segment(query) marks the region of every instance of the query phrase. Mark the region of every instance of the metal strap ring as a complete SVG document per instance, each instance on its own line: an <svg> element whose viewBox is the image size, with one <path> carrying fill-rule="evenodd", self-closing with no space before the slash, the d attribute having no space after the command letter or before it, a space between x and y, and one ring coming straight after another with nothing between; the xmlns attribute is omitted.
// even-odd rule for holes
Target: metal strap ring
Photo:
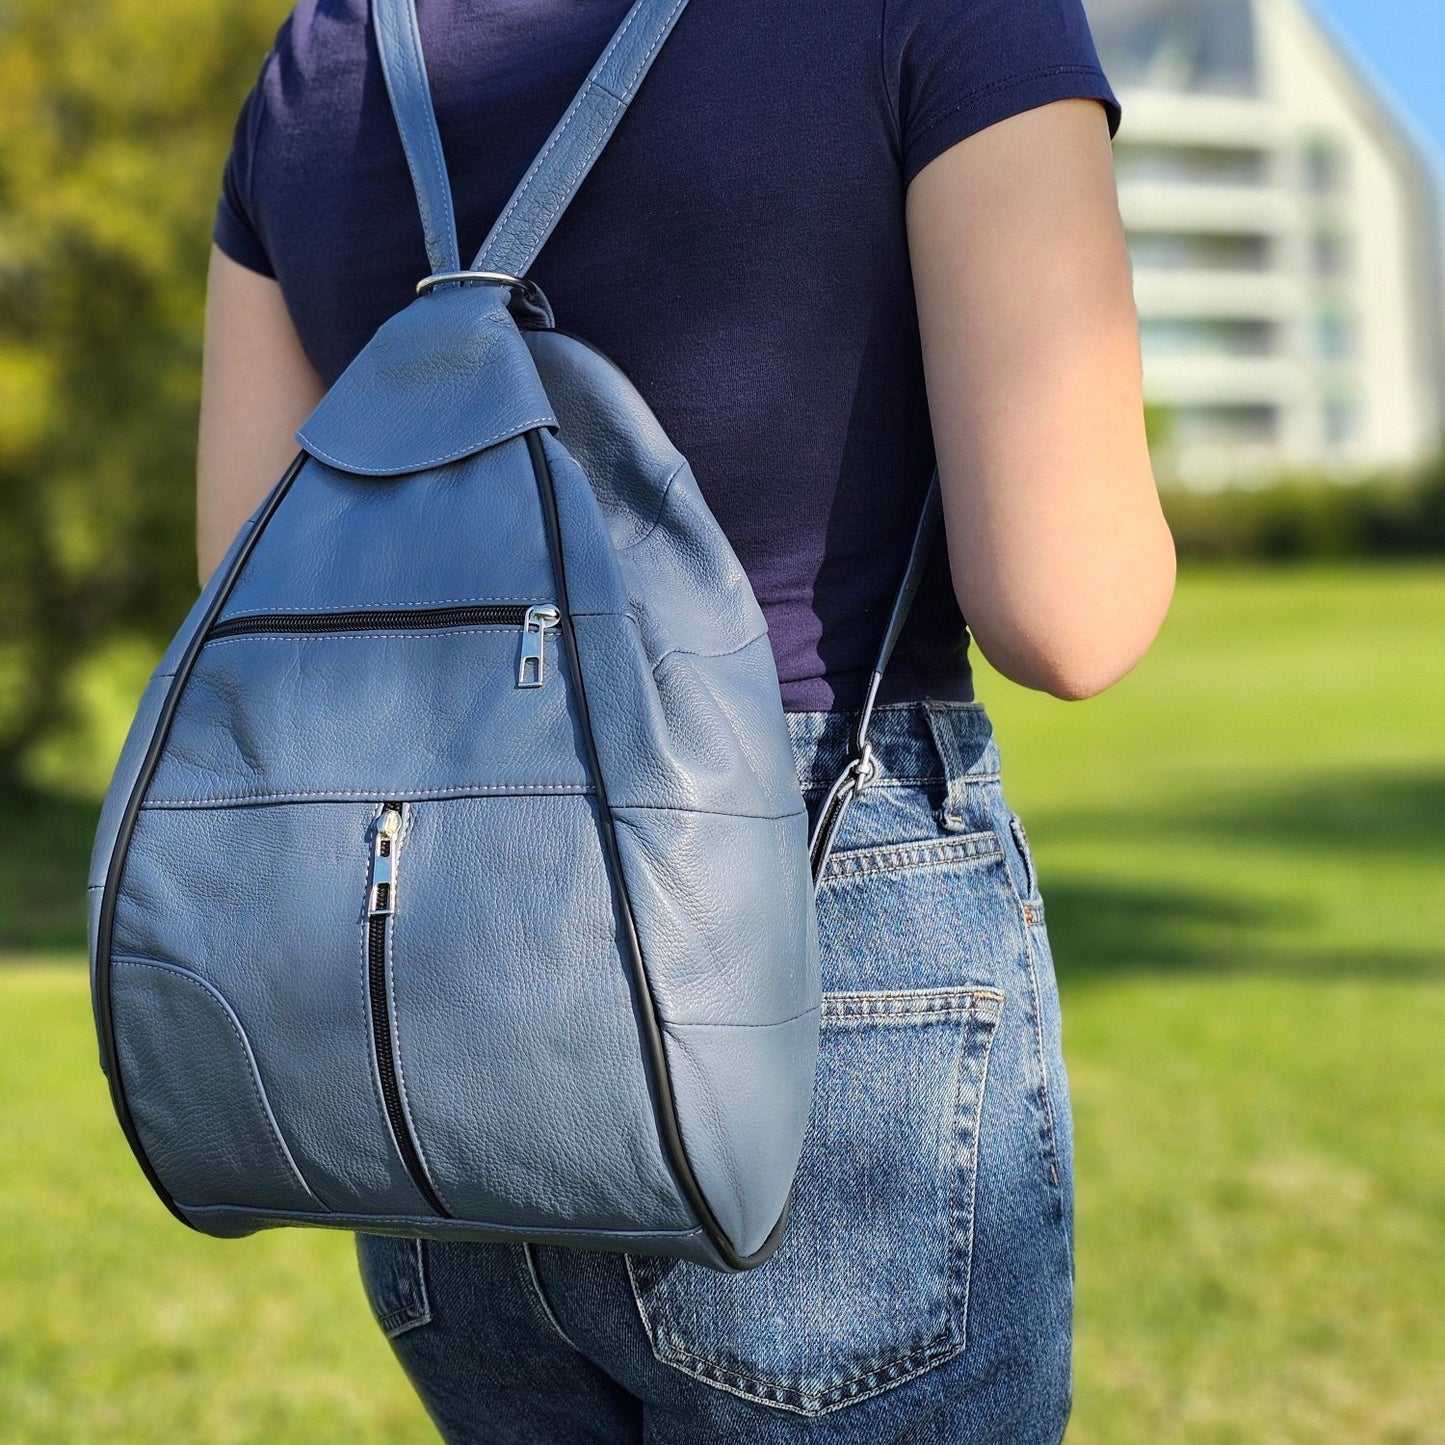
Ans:
<svg viewBox="0 0 1445 1445"><path fill-rule="evenodd" d="M419 297L432 287L446 283L464 283L468 281L490 282L506 285L523 297L531 298L539 292L534 282L506 273L482 270L469 270L433 274L417 283L416 293Z"/></svg>

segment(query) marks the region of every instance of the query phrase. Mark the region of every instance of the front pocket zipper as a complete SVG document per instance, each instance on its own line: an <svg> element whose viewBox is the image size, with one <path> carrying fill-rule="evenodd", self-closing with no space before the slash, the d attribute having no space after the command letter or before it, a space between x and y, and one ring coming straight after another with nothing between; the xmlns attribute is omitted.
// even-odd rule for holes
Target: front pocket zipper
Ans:
<svg viewBox="0 0 1445 1445"><path fill-rule="evenodd" d="M387 976L388 928L397 906L398 864L403 821L402 803L387 802L371 830L371 857L368 884L367 956L371 1025L380 1086L387 1116L400 1154L413 1182L430 1207L441 1217L451 1217L430 1183L403 1106L394 1053L394 1035Z"/></svg>
<svg viewBox="0 0 1445 1445"><path fill-rule="evenodd" d="M433 630L472 627L517 627L523 629L516 686L538 688L544 681L547 633L559 626L561 614L555 603L544 602L535 604L502 604L433 608L340 611L317 613L262 613L234 617L216 624L207 635L207 641L243 635L312 635L341 632Z"/></svg>

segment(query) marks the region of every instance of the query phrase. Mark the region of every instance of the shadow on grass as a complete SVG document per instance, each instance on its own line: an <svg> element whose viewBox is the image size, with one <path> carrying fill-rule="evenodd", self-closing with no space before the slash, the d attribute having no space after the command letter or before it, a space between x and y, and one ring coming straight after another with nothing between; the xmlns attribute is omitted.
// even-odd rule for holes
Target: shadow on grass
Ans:
<svg viewBox="0 0 1445 1445"><path fill-rule="evenodd" d="M1368 951L1292 941L1309 928L1309 910L1287 899L1277 903L1231 897L1222 885L1191 890L1151 885L1148 880L1073 879L1045 876L1050 931L1061 977L1076 981L1128 970L1161 972L1198 970L1328 977L1426 978L1445 975L1445 948L1384 946ZM1294 780L1272 791L1235 789L1201 803L1126 812L1053 815L1039 822L1036 832L1051 839L1091 838L1154 846L1224 844L1259 854L1263 868L1279 852L1358 863L1365 887L1373 859L1419 867L1423 888L1437 882L1432 864L1445 862L1445 775L1355 771ZM86 944L85 883L98 806L14 790L9 810L13 836L25 839L24 868L0 869L0 951L83 951Z"/></svg>
<svg viewBox="0 0 1445 1445"><path fill-rule="evenodd" d="M1044 884L1052 939L1061 977L1083 980L1130 969L1160 973L1191 970L1329 978L1349 977L1411 979L1445 977L1445 946L1407 947L1392 941L1373 948L1337 947L1303 938L1313 920L1308 905L1285 897L1275 902L1232 896L1224 883L1192 889L1151 885L1146 875L1131 883L1065 877ZM1227 846L1260 860L1260 872L1267 877L1272 858L1330 860L1358 867L1361 890L1379 866L1418 869L1422 889L1432 887L1445 857L1445 774L1354 770L1297 778L1275 789L1233 787L1210 799L1166 810L1057 815L1040 823L1037 834L1055 839L1109 840L1154 848Z"/></svg>
<svg viewBox="0 0 1445 1445"><path fill-rule="evenodd" d="M1284 910L1276 906L1229 901L1217 893L1118 886L1100 882L1074 883L1066 880L1045 887L1050 940L1061 981L1083 983L1129 971L1158 975L1207 972L1327 979L1351 978L1417 980L1445 977L1445 950L1383 946L1371 950L1289 941L1287 934L1308 918L1304 909Z"/></svg>

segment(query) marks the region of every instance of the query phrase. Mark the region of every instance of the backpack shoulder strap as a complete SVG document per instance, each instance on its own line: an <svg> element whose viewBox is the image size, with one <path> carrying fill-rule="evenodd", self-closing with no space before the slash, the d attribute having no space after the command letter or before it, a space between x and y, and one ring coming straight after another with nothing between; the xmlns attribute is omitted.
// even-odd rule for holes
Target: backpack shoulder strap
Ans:
<svg viewBox="0 0 1445 1445"><path fill-rule="evenodd" d="M941 528L942 508L939 473L935 466L917 525L909 554L854 728L848 761L821 804L809 839L810 865L816 888L852 801L869 787L877 773L868 735L879 688L916 597Z"/></svg>
<svg viewBox="0 0 1445 1445"><path fill-rule="evenodd" d="M443 155L420 38L414 0L372 0L371 17L386 89L403 147L421 215L428 258L433 274L457 270L461 267L450 180Z"/></svg>
<svg viewBox="0 0 1445 1445"><path fill-rule="evenodd" d="M524 277L618 124L688 0L636 0L501 213L471 266ZM459 252L450 188L424 64L413 0L373 0L373 23L388 92L417 194L433 275L459 269Z"/></svg>

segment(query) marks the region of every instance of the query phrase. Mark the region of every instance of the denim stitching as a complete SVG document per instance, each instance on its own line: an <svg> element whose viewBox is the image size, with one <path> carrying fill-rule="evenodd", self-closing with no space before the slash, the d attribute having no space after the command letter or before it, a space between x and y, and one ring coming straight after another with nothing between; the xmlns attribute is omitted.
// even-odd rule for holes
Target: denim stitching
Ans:
<svg viewBox="0 0 1445 1445"><path fill-rule="evenodd" d="M976 833L935 840L924 840L911 844L898 844L847 850L833 854L822 876L824 881L906 869L947 866L968 861L987 861L1000 856L1001 850L994 833Z"/></svg>
<svg viewBox="0 0 1445 1445"><path fill-rule="evenodd" d="M582 1352L563 1329L545 1294L535 1262L534 1253L535 1246L529 1241L524 1240L516 1247L516 1257L521 1263L525 1277L524 1288L550 1328L573 1353L582 1356Z"/></svg>
<svg viewBox="0 0 1445 1445"><path fill-rule="evenodd" d="M859 1004L862 1008L831 1016L844 1022L869 1016L893 1017L906 1022L963 1016L966 1022L958 1047L958 1068L953 1096L955 1116L961 1113L957 1101L965 1080L974 1024L981 1021L989 1026L979 1042L982 1062L979 1075L975 1120L966 1131L955 1128L951 1156L950 1211L948 1224L949 1296L953 1317L930 1339L907 1354L830 1385L826 1390L807 1392L718 1365L690 1351L660 1322L656 1331L642 1303L642 1292L631 1256L626 1262L637 1308L651 1342L664 1338L668 1348L696 1365L693 1373L744 1399L767 1402L804 1416L819 1416L847 1404L872 1397L958 1355L965 1348L967 1287L963 1288L964 1316L960 1319L955 1308L957 1253L955 1246L955 1217L962 1156L959 1147L960 1132L966 1132L972 1147L979 1134L988 1060L1000 1015L1003 993L993 989L953 989L882 993L824 994L824 1007ZM969 1178L969 1274L972 1262L973 1203L977 1174L976 1168Z"/></svg>
<svg viewBox="0 0 1445 1445"><path fill-rule="evenodd" d="M416 1277L419 1296L409 1303L400 1304L397 1308L378 1318L378 1323L384 1335L390 1338L430 1322L432 1317L429 1293L427 1286L422 1238L407 1240L413 1247L416 1258Z"/></svg>

